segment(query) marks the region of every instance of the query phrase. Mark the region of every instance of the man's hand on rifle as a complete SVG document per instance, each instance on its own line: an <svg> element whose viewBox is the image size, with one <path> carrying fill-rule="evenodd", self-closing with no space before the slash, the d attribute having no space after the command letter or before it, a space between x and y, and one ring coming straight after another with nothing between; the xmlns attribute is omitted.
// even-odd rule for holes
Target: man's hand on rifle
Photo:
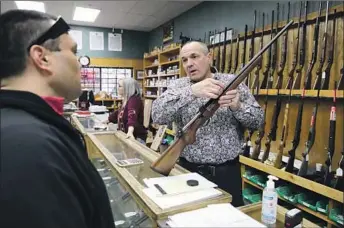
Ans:
<svg viewBox="0 0 344 228"><path fill-rule="evenodd" d="M237 90L228 90L224 95L220 97L218 102L220 105L220 107L228 107L233 111L235 111L239 109L240 108L239 93Z"/></svg>
<svg viewBox="0 0 344 228"><path fill-rule="evenodd" d="M211 78L207 78L191 86L191 88L192 92L195 97L206 98L211 98L216 99L222 93L224 88L224 84L221 82L217 80Z"/></svg>

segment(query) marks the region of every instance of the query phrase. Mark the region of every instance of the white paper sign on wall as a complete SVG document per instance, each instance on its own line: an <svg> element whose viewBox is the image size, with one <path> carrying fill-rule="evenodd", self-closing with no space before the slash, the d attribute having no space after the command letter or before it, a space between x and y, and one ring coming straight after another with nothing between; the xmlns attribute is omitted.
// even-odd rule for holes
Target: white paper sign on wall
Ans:
<svg viewBox="0 0 344 228"><path fill-rule="evenodd" d="M108 50L111 51L122 51L122 34L120 33L108 33Z"/></svg>
<svg viewBox="0 0 344 228"><path fill-rule="evenodd" d="M104 50L104 33L102 32L90 32L90 50Z"/></svg>

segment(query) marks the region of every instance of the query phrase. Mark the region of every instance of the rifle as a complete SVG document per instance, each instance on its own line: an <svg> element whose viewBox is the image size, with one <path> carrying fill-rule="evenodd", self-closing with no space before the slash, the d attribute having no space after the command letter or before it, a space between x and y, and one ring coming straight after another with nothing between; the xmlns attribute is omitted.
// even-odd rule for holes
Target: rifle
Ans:
<svg viewBox="0 0 344 228"><path fill-rule="evenodd" d="M305 56L306 50L305 52L306 42L306 36L307 18L307 9L308 3L306 0L305 5L304 21L302 25L301 36L302 38L300 42L301 42L300 47L299 67L296 71L296 77L294 78L294 82L292 86L293 89L298 89L300 88L301 76L302 70L304 66L305 60ZM302 3L303 2L299 3L302 4ZM300 7L301 9L301 4Z"/></svg>
<svg viewBox="0 0 344 228"><path fill-rule="evenodd" d="M320 89L318 89L316 103L312 114L309 132L305 150L302 155L303 159L302 160L301 166L299 170L297 175L300 176L306 176L307 174L308 166L309 154L311 149L314 144L316 132L316 119L319 102Z"/></svg>
<svg viewBox="0 0 344 228"><path fill-rule="evenodd" d="M338 85L338 90L344 90L344 54L342 54L342 65L341 74ZM342 50L344 50L344 29L342 29L343 34L342 35L342 46L343 44ZM344 1L343 3L343 13L344 11ZM343 23L342 23L344 26L344 16L343 19Z"/></svg>
<svg viewBox="0 0 344 228"><path fill-rule="evenodd" d="M259 90L259 73L262 68L262 60L257 66L255 73L254 73L255 75L251 89L252 87L252 89L256 88L257 90L257 94ZM262 33L260 41L260 49L264 48L263 47L264 28L264 23L265 15L263 12L262 25Z"/></svg>
<svg viewBox="0 0 344 228"><path fill-rule="evenodd" d="M304 103L305 89L303 89L301 100L299 104L297 118L295 126L294 137L292 141L293 146L292 146L291 150L288 151L289 157L286 167L285 171L290 172L288 173L293 173L294 167L295 156L296 150L299 144L300 140L300 138L302 123L303 107Z"/></svg>
<svg viewBox="0 0 344 228"><path fill-rule="evenodd" d="M221 47L220 48L221 44L221 39L220 41L221 37L221 33L219 30L218 35L219 38L217 48L216 63L216 69L219 70L220 70L220 61Z"/></svg>
<svg viewBox="0 0 344 228"><path fill-rule="evenodd" d="M239 42L240 36L239 32L237 36L236 47L236 51L234 60L236 61L234 63L233 74L235 74L238 66L239 50Z"/></svg>
<svg viewBox="0 0 344 228"><path fill-rule="evenodd" d="M270 70L270 74L269 79L267 83L267 88L271 89L273 84L275 69L276 71L277 59L277 42L272 45L272 60ZM275 32L274 30L273 34L276 35L278 31L279 11L279 3L277 3L277 18ZM272 30L271 31L272 33Z"/></svg>
<svg viewBox="0 0 344 228"><path fill-rule="evenodd" d="M275 88L277 89L281 89L282 88L283 78L283 72L285 67L287 55L287 51L288 35L288 31L283 35L282 48L281 56L281 60L277 74L278 76ZM288 8L287 21L289 21L290 15L290 2L288 2Z"/></svg>
<svg viewBox="0 0 344 228"><path fill-rule="evenodd" d="M294 73L296 69L298 59L299 41L299 37L301 20L302 2L300 2L300 7L299 16L297 32L296 43L296 48L294 50L294 55L291 70L290 70L287 84L286 89L291 89L293 84L294 78Z"/></svg>
<svg viewBox="0 0 344 228"><path fill-rule="evenodd" d="M337 88L336 81L334 83L334 89L333 104L331 108L330 119L329 137L327 153L327 160L325 161L326 169L325 167L324 183L325 185L330 186L331 181L332 177L332 169L331 167L333 154L334 154L335 147L335 143L336 123L336 86Z"/></svg>
<svg viewBox="0 0 344 228"><path fill-rule="evenodd" d="M322 71L325 60L325 56L327 43L327 36L328 36L327 32L328 22L328 18L329 2L327 1L326 17L325 22L325 28L323 36L322 46L322 50L320 58L318 67L316 73L317 76L314 85L313 90L318 89L322 84ZM330 55L328 58L330 59ZM335 16L334 19L335 21ZM334 36L333 37L334 39ZM329 52L330 54L330 51Z"/></svg>
<svg viewBox="0 0 344 228"><path fill-rule="evenodd" d="M271 41L250 60L240 71L237 75L226 87L217 99L210 99L206 104L201 107L196 115L183 127L181 131L178 131L177 138L172 144L151 166L154 171L159 173L163 175L168 175L174 166L178 159L185 146L194 143L196 139L196 133L199 127L206 123L215 112L219 108L218 99L229 90L235 89L248 75L252 69L256 66L261 59L263 54L285 31L289 27L293 24L292 19Z"/></svg>
<svg viewBox="0 0 344 228"><path fill-rule="evenodd" d="M292 90L290 87L289 92L289 97L285 107L284 118L283 122L282 133L280 142L276 158L273 166L279 169L281 168L282 161L283 151L285 147L286 141L288 137L288 133L289 125L288 121L289 117L289 109L291 98ZM277 124L276 127L277 129Z"/></svg>
<svg viewBox="0 0 344 228"><path fill-rule="evenodd" d="M226 51L226 47L227 31L227 27L225 27L224 37L223 44L223 48L221 62L221 70L220 72L224 73L225 71L225 65Z"/></svg>
<svg viewBox="0 0 344 228"><path fill-rule="evenodd" d="M331 43L328 54L328 59L327 64L323 73L320 84L320 88L324 90L329 88L330 73L332 66L334 57L335 39L335 29L336 19L334 16L333 20L333 24L332 33ZM336 14L336 10L334 10L334 15Z"/></svg>
<svg viewBox="0 0 344 228"><path fill-rule="evenodd" d="M261 84L261 89L263 89L267 88L268 80L268 73L269 75L272 59L272 47L270 47L268 54L268 60L266 64L265 69L262 74L263 74L263 78ZM270 36L272 41L273 38L273 33L274 15L274 10L272 10L272 14L271 18L272 18L271 27L271 31Z"/></svg>
<svg viewBox="0 0 344 228"><path fill-rule="evenodd" d="M242 69L245 65L246 59L245 61L246 57L246 51L247 41L247 37L248 27L246 23L245 28L244 37L244 41L243 50L241 58L241 64L240 69Z"/></svg>
<svg viewBox="0 0 344 228"><path fill-rule="evenodd" d="M251 36L251 41L249 53L249 59L253 59L252 58L254 54L254 41L255 37L256 21L256 9L254 12L254 25ZM250 76L245 79L245 83L249 88L250 78L251 80L251 75L248 75Z"/></svg>
<svg viewBox="0 0 344 228"><path fill-rule="evenodd" d="M233 29L232 32L230 43L230 51L228 61L228 68L227 73L230 73L231 71L232 60L233 44Z"/></svg>
<svg viewBox="0 0 344 228"><path fill-rule="evenodd" d="M315 28L314 26L313 45L312 56L307 70L306 75L304 82L304 87L307 91L307 89L311 89L312 73L313 69L317 59L318 46L319 28L320 19L321 13L322 3L320 0L319 6L318 15L316 19Z"/></svg>
<svg viewBox="0 0 344 228"><path fill-rule="evenodd" d="M273 114L270 131L267 137L265 145L265 148L262 159L261 161L264 163L268 157L269 155L271 144L271 142L276 140L276 136L278 125L278 118L280 113L281 107L281 99L279 95L279 89L277 89L277 93L276 102L274 106Z"/></svg>
<svg viewBox="0 0 344 228"><path fill-rule="evenodd" d="M216 33L216 29L213 34L214 34L213 41L212 43L211 41L212 47L212 56L213 60L212 58L213 63L212 66L216 67L216 63L215 48L215 43Z"/></svg>
<svg viewBox="0 0 344 228"><path fill-rule="evenodd" d="M344 166L344 144L342 150L341 154L342 154L341 158L339 162L339 166L336 171L336 174L337 178L334 186L336 190L344 191L344 178L343 174ZM342 141L344 142L344 134L343 137ZM344 123L343 125L343 133L344 131ZM344 118L344 115L343 116Z"/></svg>

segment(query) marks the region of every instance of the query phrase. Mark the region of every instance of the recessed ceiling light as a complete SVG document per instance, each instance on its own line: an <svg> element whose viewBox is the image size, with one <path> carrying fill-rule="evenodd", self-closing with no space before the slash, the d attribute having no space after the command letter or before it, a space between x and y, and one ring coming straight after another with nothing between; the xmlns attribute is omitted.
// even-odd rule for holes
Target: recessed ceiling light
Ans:
<svg viewBox="0 0 344 228"><path fill-rule="evenodd" d="M29 10L33 10L45 13L45 4L43 2L31 1L15 1L16 4L18 9Z"/></svg>
<svg viewBox="0 0 344 228"><path fill-rule="evenodd" d="M93 22L95 21L97 17L100 12L100 10L96 9L80 7L76 7L74 14L73 20L78 21Z"/></svg>

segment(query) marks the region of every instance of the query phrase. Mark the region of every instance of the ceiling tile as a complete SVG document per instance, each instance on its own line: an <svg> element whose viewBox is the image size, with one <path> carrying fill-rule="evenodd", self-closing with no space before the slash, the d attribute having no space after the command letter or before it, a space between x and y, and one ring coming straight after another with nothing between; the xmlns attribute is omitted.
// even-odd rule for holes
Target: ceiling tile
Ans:
<svg viewBox="0 0 344 228"><path fill-rule="evenodd" d="M57 16L60 15L69 23L75 25L116 28L144 31L150 31L175 17L185 11L200 3L200 1L163 1L165 0L157 1L156 0L150 1L129 1L126 0L122 1L44 1L47 13ZM76 6L90 7L99 9L102 11L94 23L74 21L72 20L74 12ZM16 9L15 1L1 1L1 13L5 12L10 9Z"/></svg>
<svg viewBox="0 0 344 228"><path fill-rule="evenodd" d="M144 15L153 15L166 5L168 3L165 1L158 1L152 0L154 1L138 1L130 11L130 13L134 13Z"/></svg>

